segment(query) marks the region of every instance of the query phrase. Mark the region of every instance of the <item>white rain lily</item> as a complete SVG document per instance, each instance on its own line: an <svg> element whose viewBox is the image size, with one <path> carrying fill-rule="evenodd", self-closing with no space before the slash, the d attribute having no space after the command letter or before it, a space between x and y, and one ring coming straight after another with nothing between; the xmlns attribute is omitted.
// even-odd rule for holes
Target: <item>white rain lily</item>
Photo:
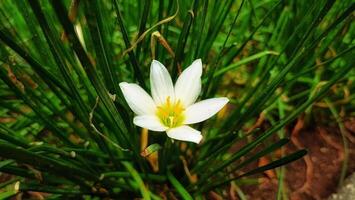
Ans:
<svg viewBox="0 0 355 200"><path fill-rule="evenodd" d="M137 84L122 82L119 84L125 98L129 106L136 115L133 120L134 124L140 127L159 132L166 131L167 135L172 139L199 143L202 138L201 132L192 128L187 125L201 122L213 116L225 106L229 100L225 97L208 99L195 103L201 91L201 85L202 65L201 58L193 62L189 67L185 69L179 77L174 86L168 71L163 64L155 60L152 61L150 72L150 80L152 97Z"/></svg>

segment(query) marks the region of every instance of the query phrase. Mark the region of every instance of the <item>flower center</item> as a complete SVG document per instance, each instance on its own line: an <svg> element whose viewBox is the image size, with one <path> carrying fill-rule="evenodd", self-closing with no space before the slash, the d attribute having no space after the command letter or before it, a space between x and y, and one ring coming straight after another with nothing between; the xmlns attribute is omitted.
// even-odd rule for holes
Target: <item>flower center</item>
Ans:
<svg viewBox="0 0 355 200"><path fill-rule="evenodd" d="M185 118L184 113L184 111L185 109L180 101L180 100L173 102L171 102L170 97L167 97L166 101L161 105L157 107L156 115L157 115L161 122L161 123L170 128L176 127L182 125L182 124Z"/></svg>

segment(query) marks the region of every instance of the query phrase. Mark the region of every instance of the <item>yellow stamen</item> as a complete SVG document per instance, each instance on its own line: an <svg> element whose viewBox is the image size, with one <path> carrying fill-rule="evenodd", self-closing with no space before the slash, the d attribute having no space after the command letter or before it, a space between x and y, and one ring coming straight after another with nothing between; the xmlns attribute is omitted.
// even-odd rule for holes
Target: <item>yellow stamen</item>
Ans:
<svg viewBox="0 0 355 200"><path fill-rule="evenodd" d="M176 127L182 125L183 122L185 118L184 113L184 111L185 109L180 101L180 100L173 102L171 102L170 97L167 97L166 102L161 105L157 107L156 115L157 115L161 122L161 123L170 128Z"/></svg>

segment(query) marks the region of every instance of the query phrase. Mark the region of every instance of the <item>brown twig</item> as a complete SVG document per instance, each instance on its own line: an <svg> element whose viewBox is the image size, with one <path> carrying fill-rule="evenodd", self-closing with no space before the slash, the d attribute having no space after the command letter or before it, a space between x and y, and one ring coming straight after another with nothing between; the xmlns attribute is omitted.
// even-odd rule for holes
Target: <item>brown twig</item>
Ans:
<svg viewBox="0 0 355 200"><path fill-rule="evenodd" d="M305 162L306 166L306 179L304 183L300 188L293 192L292 191L293 194L304 193L310 194L310 188L312 184L313 179L313 175L314 167L310 156L309 155L305 155L303 158ZM293 129L291 135L291 140L294 145L299 149L303 149L304 147L298 139L299 134L302 129L303 129L304 125L304 115L301 115L298 119L296 124Z"/></svg>

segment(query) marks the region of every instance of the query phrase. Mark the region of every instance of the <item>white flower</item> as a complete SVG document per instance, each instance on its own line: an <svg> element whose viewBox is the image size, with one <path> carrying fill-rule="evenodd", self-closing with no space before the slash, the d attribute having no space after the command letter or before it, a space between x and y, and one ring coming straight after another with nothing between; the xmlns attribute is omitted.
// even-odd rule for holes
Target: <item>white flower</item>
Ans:
<svg viewBox="0 0 355 200"><path fill-rule="evenodd" d="M174 86L168 71L161 63L155 60L152 61L150 72L150 80L152 97L137 84L122 82L119 84L125 98L129 106L136 115L133 120L135 125L154 131L162 132L165 131L169 137L173 139L198 143L202 140L201 132L192 128L187 125L201 122L213 116L226 105L229 100L225 97L219 98L212 98L195 103L201 90L201 83L202 65L201 58L193 62L189 67L185 69L179 77Z"/></svg>

